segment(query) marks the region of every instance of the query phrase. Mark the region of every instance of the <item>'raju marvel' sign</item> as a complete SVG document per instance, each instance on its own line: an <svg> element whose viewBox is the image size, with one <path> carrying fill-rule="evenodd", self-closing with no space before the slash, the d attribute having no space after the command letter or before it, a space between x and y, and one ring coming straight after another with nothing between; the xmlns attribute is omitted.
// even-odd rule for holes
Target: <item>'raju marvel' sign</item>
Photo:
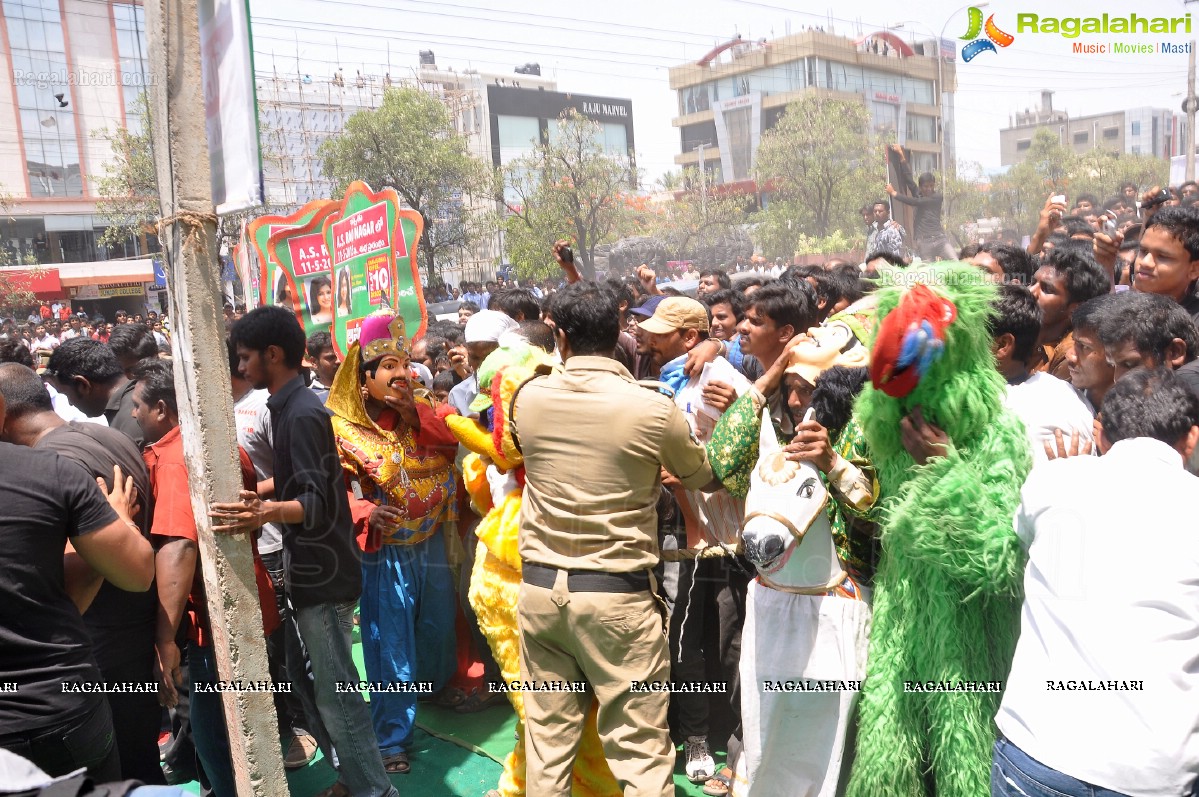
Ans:
<svg viewBox="0 0 1199 797"><path fill-rule="evenodd" d="M629 108L625 106L598 102L582 102L582 112L586 115L612 116L629 117Z"/></svg>
<svg viewBox="0 0 1199 797"><path fill-rule="evenodd" d="M334 243L334 262L342 263L356 257L389 248L390 236L387 223L387 205L380 202L333 223L332 228ZM401 239L396 242L399 247L397 255L406 256Z"/></svg>

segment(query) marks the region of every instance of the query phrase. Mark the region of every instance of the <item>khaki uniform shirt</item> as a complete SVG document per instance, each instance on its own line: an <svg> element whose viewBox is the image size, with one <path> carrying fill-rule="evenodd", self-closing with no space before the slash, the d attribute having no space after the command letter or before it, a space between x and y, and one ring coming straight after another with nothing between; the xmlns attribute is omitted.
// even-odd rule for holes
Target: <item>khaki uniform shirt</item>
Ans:
<svg viewBox="0 0 1199 797"><path fill-rule="evenodd" d="M607 357L575 356L566 362L564 371L528 382L518 394L511 417L524 455L527 481L520 516L519 551L523 561L562 569L633 573L654 567L659 559L656 506L659 494L661 466L679 478L688 489L699 489L714 479L704 449L691 435L686 419L670 397L638 385L621 363Z"/></svg>

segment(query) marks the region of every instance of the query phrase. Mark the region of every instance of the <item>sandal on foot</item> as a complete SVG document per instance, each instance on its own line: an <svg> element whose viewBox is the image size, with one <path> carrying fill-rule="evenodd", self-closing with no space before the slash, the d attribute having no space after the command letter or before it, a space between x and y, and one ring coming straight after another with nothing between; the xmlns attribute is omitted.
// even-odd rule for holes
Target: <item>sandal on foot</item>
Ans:
<svg viewBox="0 0 1199 797"><path fill-rule="evenodd" d="M446 687L438 692L425 698L423 696L418 698L418 702L427 702L443 708L455 708L466 702L467 696L463 690L453 687Z"/></svg>
<svg viewBox="0 0 1199 797"><path fill-rule="evenodd" d="M383 763L385 771L388 775L399 774L408 774L411 769L409 758L407 753L398 753L383 758Z"/></svg>
<svg viewBox="0 0 1199 797"><path fill-rule="evenodd" d="M704 794L710 797L725 797L731 792L732 778L732 772L727 767L719 773L714 775L705 782L702 790Z"/></svg>
<svg viewBox="0 0 1199 797"><path fill-rule="evenodd" d="M504 704L508 702L506 695L498 692L494 693L475 692L465 699L461 704L456 706L454 710L459 713L474 713L479 712L496 705Z"/></svg>

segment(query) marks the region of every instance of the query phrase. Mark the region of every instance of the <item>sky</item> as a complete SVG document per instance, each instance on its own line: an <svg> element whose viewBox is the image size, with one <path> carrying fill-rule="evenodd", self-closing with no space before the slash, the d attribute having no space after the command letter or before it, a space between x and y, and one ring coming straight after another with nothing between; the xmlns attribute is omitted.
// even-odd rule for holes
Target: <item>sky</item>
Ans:
<svg viewBox="0 0 1199 797"><path fill-rule="evenodd" d="M905 38L931 39L942 31L961 48L969 14L958 0L898 4L891 0L847 0L825 10L784 0L606 0L602 2L511 0L502 4L480 0L250 0L257 71L297 71L327 78L341 65L348 79L357 70L400 77L417 68L419 50L434 50L438 66L510 75L516 66L533 61L565 91L632 99L638 163L650 184L675 167L673 157L680 152L679 130L671 125L677 109L676 95L668 86L668 68L701 58L710 48L739 34L748 40L777 38L808 25L854 38L889 28ZM983 52L968 64L958 60L956 149L959 162L978 162L987 172L1000 169L999 132L1016 112L1039 106L1041 89L1054 90L1054 107L1075 116L1146 106L1179 110L1186 93L1187 54L1073 54L1072 43L1184 43L1199 36L1199 1L1189 6L1178 0L1099 0L1085 3L1074 0L1002 0L982 9L1016 40L997 52ZM1191 33L1148 35L1084 34L1072 40L1053 33L1017 33L1017 13L1064 17L1137 16L1144 17L1182 17L1192 10Z"/></svg>

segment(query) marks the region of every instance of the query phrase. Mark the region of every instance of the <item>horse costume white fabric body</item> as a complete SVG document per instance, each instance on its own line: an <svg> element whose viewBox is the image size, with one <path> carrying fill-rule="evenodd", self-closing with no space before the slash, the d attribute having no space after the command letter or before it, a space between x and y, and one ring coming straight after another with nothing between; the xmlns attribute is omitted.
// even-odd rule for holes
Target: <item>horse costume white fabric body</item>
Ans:
<svg viewBox="0 0 1199 797"><path fill-rule="evenodd" d="M763 410L758 464L752 472L742 536L743 550L760 574L749 586L740 665L744 750L734 774L732 794L736 797L834 797L847 777L846 738L865 670L871 611L860 586L851 582L836 552L827 511L828 491L816 466L786 460L767 411Z"/></svg>

